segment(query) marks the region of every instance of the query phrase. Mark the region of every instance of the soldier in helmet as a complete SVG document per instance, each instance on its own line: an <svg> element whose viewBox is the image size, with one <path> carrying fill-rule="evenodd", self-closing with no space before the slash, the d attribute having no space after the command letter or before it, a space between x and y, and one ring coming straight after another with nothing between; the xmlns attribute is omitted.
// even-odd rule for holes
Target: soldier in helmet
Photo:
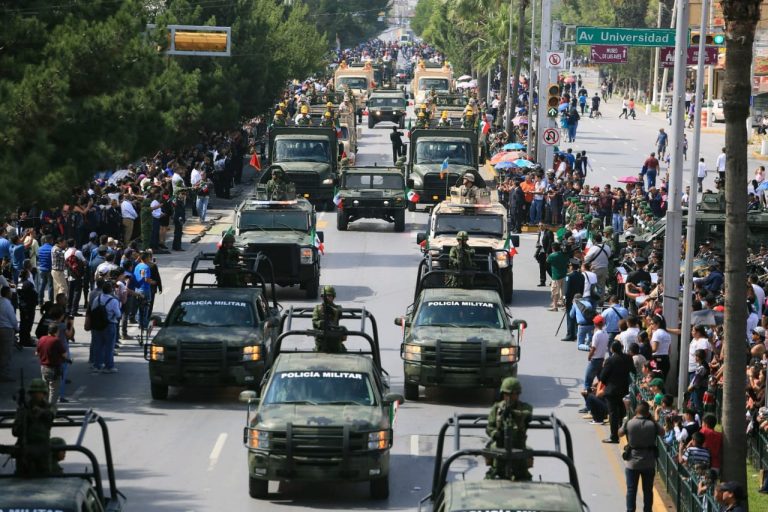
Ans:
<svg viewBox="0 0 768 512"><path fill-rule="evenodd" d="M283 201L289 199L288 194L290 182L286 179L284 170L280 167L276 166L272 168L271 177L266 185L266 189L268 200L273 201Z"/></svg>
<svg viewBox="0 0 768 512"><path fill-rule="evenodd" d="M462 118L462 128L467 129L472 129L476 128L477 119L474 113L474 109L470 106L467 107Z"/></svg>
<svg viewBox="0 0 768 512"><path fill-rule="evenodd" d="M285 120L284 110L278 109L275 113L273 117L272 124L273 127L283 127L287 125L286 118Z"/></svg>
<svg viewBox="0 0 768 512"><path fill-rule="evenodd" d="M474 249L468 245L468 235L466 231L459 231L456 237L458 243L449 250L449 269L457 273L449 276L447 282L448 286L457 287L466 287L471 286L471 277L461 275L461 272L474 269Z"/></svg>
<svg viewBox="0 0 768 512"><path fill-rule="evenodd" d="M522 388L518 379L514 377L507 377L502 382L500 389L502 399L494 404L489 413L486 431L490 438L489 444L496 448L507 449L526 449L526 444L528 427L532 419L533 409L531 405L520 400ZM524 459L501 460L496 459L486 475L490 479L513 479L517 481L529 481L533 478L528 470L528 461Z"/></svg>
<svg viewBox="0 0 768 512"><path fill-rule="evenodd" d="M450 128L451 126L451 121L449 117L448 116L448 112L444 110L445 111L442 111L440 119L437 126L439 128Z"/></svg>
<svg viewBox="0 0 768 512"><path fill-rule="evenodd" d="M415 128L428 128L429 125L428 120L424 111L419 111L417 115L417 121L415 125Z"/></svg>
<svg viewBox="0 0 768 512"><path fill-rule="evenodd" d="M317 334L315 338L315 347L317 352L332 353L338 353L346 351L343 344L346 338L345 334L346 329L338 324L342 314L342 307L334 303L336 295L335 288L329 285L325 285L322 290L322 302L314 307L312 318L312 322L314 329L323 332Z"/></svg>
<svg viewBox="0 0 768 512"><path fill-rule="evenodd" d="M300 113L296 120L296 126L311 126L311 118L309 112L309 107L306 105L302 105L300 109Z"/></svg>
<svg viewBox="0 0 768 512"><path fill-rule="evenodd" d="M327 127L332 127L334 126L334 122L332 114L330 110L324 112L323 117L320 122L320 126Z"/></svg>
<svg viewBox="0 0 768 512"><path fill-rule="evenodd" d="M50 433L54 417L54 413L47 400L48 392L48 387L42 379L38 378L32 380L28 389L28 398L17 410L12 429L12 434L18 439L17 444L18 450L16 454L16 473L20 476L28 477L45 475L50 473Z"/></svg>
<svg viewBox="0 0 768 512"><path fill-rule="evenodd" d="M52 437L50 440L51 453L50 470L51 474L63 474L63 469L59 463L65 459L66 455L66 451L62 448L66 446L66 441L60 437Z"/></svg>
<svg viewBox="0 0 768 512"><path fill-rule="evenodd" d="M331 117L335 117L335 113L333 109L334 109L334 105L331 101L327 101L326 106L327 112L331 113Z"/></svg>
<svg viewBox="0 0 768 512"><path fill-rule="evenodd" d="M459 194L461 198L462 203L475 204L477 200L477 188L474 184L475 180L474 174L470 173L465 173L463 176L463 184L459 188Z"/></svg>
<svg viewBox="0 0 768 512"><path fill-rule="evenodd" d="M234 247L235 238L233 234L229 233L222 238L221 246L216 253L214 260L218 285L225 288L238 287L243 286L241 270L241 255L239 250Z"/></svg>

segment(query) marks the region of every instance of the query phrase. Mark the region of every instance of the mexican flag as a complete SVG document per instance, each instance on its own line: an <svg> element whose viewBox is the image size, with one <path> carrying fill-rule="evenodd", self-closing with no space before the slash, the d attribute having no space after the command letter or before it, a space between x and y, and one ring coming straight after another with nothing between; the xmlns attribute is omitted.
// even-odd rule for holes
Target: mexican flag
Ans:
<svg viewBox="0 0 768 512"><path fill-rule="evenodd" d="M216 245L217 249L220 249L222 245L222 241L225 235L235 235L235 231L233 226L230 226L227 230L222 233L222 237Z"/></svg>
<svg viewBox="0 0 768 512"><path fill-rule="evenodd" d="M406 198L411 202L416 203L420 200L420 196L419 195L416 191L409 189L408 189L406 193Z"/></svg>
<svg viewBox="0 0 768 512"><path fill-rule="evenodd" d="M511 240L511 236L508 235L508 237L506 241L504 246L504 250L505 250L509 253L510 257L514 257L518 252L515 247Z"/></svg>
<svg viewBox="0 0 768 512"><path fill-rule="evenodd" d="M339 118L337 116L334 121L334 127L336 131L337 140L342 138L342 131Z"/></svg>
<svg viewBox="0 0 768 512"><path fill-rule="evenodd" d="M333 202L337 207L341 207L342 201L342 199L340 195L340 193L337 189L333 198Z"/></svg>
<svg viewBox="0 0 768 512"><path fill-rule="evenodd" d="M315 228L313 228L311 234L313 241L314 245L318 250L320 253L324 255L324 245L317 234Z"/></svg>

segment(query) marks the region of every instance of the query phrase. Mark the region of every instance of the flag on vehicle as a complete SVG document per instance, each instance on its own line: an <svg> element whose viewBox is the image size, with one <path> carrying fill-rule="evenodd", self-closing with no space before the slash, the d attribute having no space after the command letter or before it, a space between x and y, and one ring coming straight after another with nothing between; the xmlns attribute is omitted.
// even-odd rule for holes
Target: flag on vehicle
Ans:
<svg viewBox="0 0 768 512"><path fill-rule="evenodd" d="M412 121L409 117L408 124L407 132L407 136L409 139L411 135L412 125Z"/></svg>
<svg viewBox="0 0 768 512"><path fill-rule="evenodd" d="M342 201L342 199L340 195L340 193L337 189L333 198L333 202L337 207L341 207Z"/></svg>
<svg viewBox="0 0 768 512"><path fill-rule="evenodd" d="M511 239L511 235L508 235L507 239L504 246L504 250L508 252L510 257L514 257L518 252L515 247Z"/></svg>
<svg viewBox="0 0 768 512"><path fill-rule="evenodd" d="M419 194L415 191L411 189L408 189L406 194L407 200L414 203L418 203L418 202L420 198Z"/></svg>
<svg viewBox="0 0 768 512"><path fill-rule="evenodd" d="M444 179L447 173L447 171L449 163L449 157L446 157L444 161L442 163L440 167L440 171L439 175L440 179Z"/></svg>
<svg viewBox="0 0 768 512"><path fill-rule="evenodd" d="M216 245L217 249L220 249L222 245L222 241L225 236L230 235L235 235L235 231L232 225L229 228L222 233L222 237Z"/></svg>
<svg viewBox="0 0 768 512"><path fill-rule="evenodd" d="M314 246L317 248L320 253L324 255L324 245L322 241L320 239L315 230L313 227L312 232L312 238L314 242Z"/></svg>
<svg viewBox="0 0 768 512"><path fill-rule="evenodd" d="M260 171L262 169L260 159L257 153L254 152L250 160L250 166L255 168L255 169Z"/></svg>
<svg viewBox="0 0 768 512"><path fill-rule="evenodd" d="M340 124L340 120L337 116L334 121L334 125L336 132L337 139L341 139L342 137L342 129Z"/></svg>

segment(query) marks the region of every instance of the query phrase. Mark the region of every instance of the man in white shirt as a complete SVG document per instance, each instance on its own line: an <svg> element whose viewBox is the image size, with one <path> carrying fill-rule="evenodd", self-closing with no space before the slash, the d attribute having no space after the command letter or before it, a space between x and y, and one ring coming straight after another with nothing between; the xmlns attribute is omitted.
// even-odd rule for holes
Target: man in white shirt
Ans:
<svg viewBox="0 0 768 512"><path fill-rule="evenodd" d="M592 286L597 286L597 277L595 273L591 271L590 263L583 263L581 272L584 278L584 286L583 290L582 295L586 300L590 300L590 302L593 302L593 306L596 306L590 297L591 297Z"/></svg>
<svg viewBox="0 0 768 512"><path fill-rule="evenodd" d="M698 191L699 193L703 192L703 182L706 177L707 170L706 165L704 161L704 157L701 157L698 166L697 173Z"/></svg>
<svg viewBox="0 0 768 512"><path fill-rule="evenodd" d="M171 178L172 187L174 196L177 195L179 190L185 187L184 179L185 169L179 165L174 166L174 171Z"/></svg>
<svg viewBox="0 0 768 512"><path fill-rule="evenodd" d="M716 164L716 169L719 175L722 184L724 185L725 181L726 161L726 148L723 146L721 154L717 157Z"/></svg>
<svg viewBox="0 0 768 512"><path fill-rule="evenodd" d="M129 246L133 232L134 224L139 214L136 212L135 208L127 195L124 195L121 202L121 211L123 230L123 239L125 248Z"/></svg>
<svg viewBox="0 0 768 512"><path fill-rule="evenodd" d="M590 269L596 277L597 281L597 291L602 298L605 291L605 287L608 275L608 268L612 251L608 244L604 243L601 233L595 233L592 240L593 244L587 253L584 259L584 263L590 265Z"/></svg>
<svg viewBox="0 0 768 512"><path fill-rule="evenodd" d="M592 386L594 379L600 374L609 346L609 339L607 334L604 330L604 318L600 315L596 315L593 320L595 327L589 348L588 357L588 363L586 367L584 387L585 391L589 391Z"/></svg>

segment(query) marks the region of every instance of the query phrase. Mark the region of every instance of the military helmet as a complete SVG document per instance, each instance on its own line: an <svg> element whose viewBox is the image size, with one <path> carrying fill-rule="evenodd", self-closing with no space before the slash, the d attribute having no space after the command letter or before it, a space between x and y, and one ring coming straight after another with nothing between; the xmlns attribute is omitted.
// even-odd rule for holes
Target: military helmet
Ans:
<svg viewBox="0 0 768 512"><path fill-rule="evenodd" d="M443 112L442 110L441 116L443 119L448 118L448 112L444 110Z"/></svg>
<svg viewBox="0 0 768 512"><path fill-rule="evenodd" d="M466 180L467 180L473 183L475 182L475 176L471 173L466 173L463 175L463 179Z"/></svg>
<svg viewBox="0 0 768 512"><path fill-rule="evenodd" d="M235 237L233 234L229 233L225 235L222 240L222 243L234 243L235 241Z"/></svg>
<svg viewBox="0 0 768 512"><path fill-rule="evenodd" d="M334 287L330 285L325 285L322 290L321 296L327 296L336 297L336 293Z"/></svg>
<svg viewBox="0 0 768 512"><path fill-rule="evenodd" d="M424 118L425 116L424 112L419 111L421 112L418 113L418 117L420 118Z"/></svg>
<svg viewBox="0 0 768 512"><path fill-rule="evenodd" d="M328 111L327 111L324 113L324 117L329 118L331 117L331 113Z"/></svg>
<svg viewBox="0 0 768 512"><path fill-rule="evenodd" d="M282 111L283 110L277 110L275 113L276 116L280 116L284 115Z"/></svg>
<svg viewBox="0 0 768 512"><path fill-rule="evenodd" d="M284 102L280 102L278 105L279 108L281 109L286 108L286 104Z"/></svg>
<svg viewBox="0 0 768 512"><path fill-rule="evenodd" d="M308 106L304 105L301 106L300 112L301 114L305 114L309 112L309 110Z"/></svg>
<svg viewBox="0 0 768 512"><path fill-rule="evenodd" d="M28 388L28 393L38 393L36 392L44 393L48 393L48 387L43 380L39 378L34 378L36 379L32 379Z"/></svg>
<svg viewBox="0 0 768 512"><path fill-rule="evenodd" d="M608 226L604 228L604 233L609 233L613 234L614 233L614 229L612 226Z"/></svg>
<svg viewBox="0 0 768 512"><path fill-rule="evenodd" d="M423 103L420 105L420 109L424 110L426 109L426 105L427 104Z"/></svg>
<svg viewBox="0 0 768 512"><path fill-rule="evenodd" d="M330 102L327 102L326 106L329 108L333 107L333 103L329 101Z"/></svg>
<svg viewBox="0 0 768 512"><path fill-rule="evenodd" d="M473 107L469 106L466 109L466 114L469 115L473 115L474 113Z"/></svg>
<svg viewBox="0 0 768 512"><path fill-rule="evenodd" d="M456 236L457 240L461 241L465 241L469 239L468 235L466 231L459 231Z"/></svg>
<svg viewBox="0 0 768 512"><path fill-rule="evenodd" d="M50 444L51 448L60 448L66 446L66 442L63 438L59 437L51 437L50 440Z"/></svg>
<svg viewBox="0 0 768 512"><path fill-rule="evenodd" d="M506 377L502 382L500 388L500 393L521 393L522 389L521 383L517 378L513 377Z"/></svg>
<svg viewBox="0 0 768 512"><path fill-rule="evenodd" d="M276 167L271 170L273 176L284 176L284 172L283 168L279 167Z"/></svg>

